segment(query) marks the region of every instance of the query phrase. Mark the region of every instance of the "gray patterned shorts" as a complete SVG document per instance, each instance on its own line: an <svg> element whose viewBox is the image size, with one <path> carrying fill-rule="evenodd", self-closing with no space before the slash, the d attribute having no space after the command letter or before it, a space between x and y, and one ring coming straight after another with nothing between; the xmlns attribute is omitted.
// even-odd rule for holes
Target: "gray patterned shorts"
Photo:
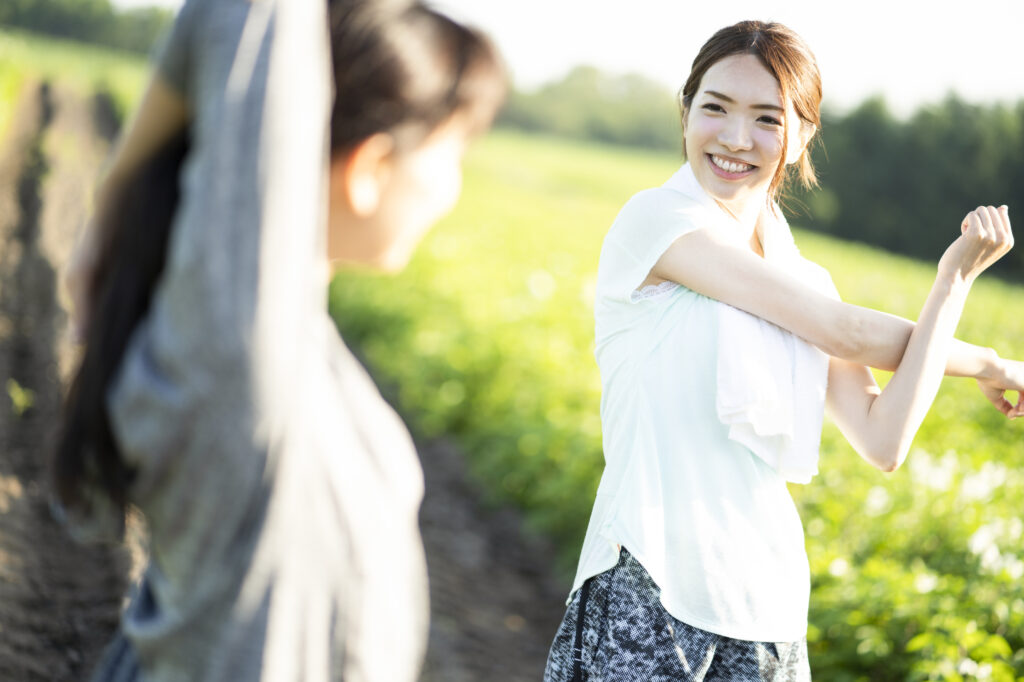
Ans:
<svg viewBox="0 0 1024 682"><path fill-rule="evenodd" d="M810 671L805 640L789 643L753 642L728 638L692 627L672 617L660 603L660 590L640 564L623 547L616 567L588 580L576 594L568 607L549 654L544 682L710 682L714 680L793 682L810 682Z"/></svg>

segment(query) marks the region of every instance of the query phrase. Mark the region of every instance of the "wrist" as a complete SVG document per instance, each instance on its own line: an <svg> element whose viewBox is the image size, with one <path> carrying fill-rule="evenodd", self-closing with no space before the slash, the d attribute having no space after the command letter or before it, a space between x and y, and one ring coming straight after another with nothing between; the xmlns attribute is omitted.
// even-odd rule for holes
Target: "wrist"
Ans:
<svg viewBox="0 0 1024 682"><path fill-rule="evenodd" d="M944 268L941 263L936 276L935 284L947 288L951 291L955 291L961 289L969 289L975 278L959 268L945 267Z"/></svg>
<svg viewBox="0 0 1024 682"><path fill-rule="evenodd" d="M1001 367L1002 359L994 349L990 348L980 347L978 349L980 368L975 377L980 381L990 381L998 379L1001 375Z"/></svg>

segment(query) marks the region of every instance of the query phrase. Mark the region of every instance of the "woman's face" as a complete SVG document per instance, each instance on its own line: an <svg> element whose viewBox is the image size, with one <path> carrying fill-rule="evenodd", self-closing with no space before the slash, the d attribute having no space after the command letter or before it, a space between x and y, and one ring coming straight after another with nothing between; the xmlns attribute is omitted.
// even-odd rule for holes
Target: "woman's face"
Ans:
<svg viewBox="0 0 1024 682"><path fill-rule="evenodd" d="M384 168L376 185L378 191L375 210L359 215L337 210L332 198L329 241L329 254L332 259L365 265L391 272L399 271L408 263L421 239L433 225L453 208L460 194L462 181L461 163L470 134L467 122L461 115L455 115L436 129L416 148L406 151L389 153L382 161Z"/></svg>
<svg viewBox="0 0 1024 682"><path fill-rule="evenodd" d="M757 211L764 203L769 186L781 161L785 119L787 108L782 99L778 82L755 55L741 54L727 57L717 62L707 70L686 115L684 129L686 154L695 175L703 188L735 216L747 215L756 203Z"/></svg>

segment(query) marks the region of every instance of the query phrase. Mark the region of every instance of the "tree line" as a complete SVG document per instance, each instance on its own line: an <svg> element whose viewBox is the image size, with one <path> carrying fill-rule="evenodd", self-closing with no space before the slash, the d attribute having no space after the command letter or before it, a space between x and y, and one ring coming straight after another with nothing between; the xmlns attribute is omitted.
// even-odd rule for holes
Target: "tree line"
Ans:
<svg viewBox="0 0 1024 682"><path fill-rule="evenodd" d="M812 156L819 171L822 188L796 197L806 205L809 219L799 223L842 238L870 243L896 252L936 261L949 243L963 216L981 204L1007 204L1019 224L1024 225L1024 99L1016 104L970 104L952 94L940 103L924 107L905 121L894 118L881 98L871 98L845 116L825 116L822 128L822 144L815 148ZM1014 279L1024 279L1024 249L1016 248L994 266L994 271Z"/></svg>
<svg viewBox="0 0 1024 682"><path fill-rule="evenodd" d="M1024 211L1024 103L973 105L951 95L944 102L922 108L907 120L892 116L881 97L870 99L846 115L824 113L820 139L812 152L822 186L811 192L796 191L786 205L799 225L847 239L873 244L895 252L935 261L949 242L950 226L979 204L1009 204L1012 218ZM681 132L676 97L659 83L639 75L613 75L582 65L558 80L531 92L512 89L497 124L524 130L608 143L680 152ZM157 8L117 11L108 0L1 0L0 24L146 54L172 21L174 12ZM1004 276L1024 280L1024 250L1013 249L993 270Z"/></svg>
<svg viewBox="0 0 1024 682"><path fill-rule="evenodd" d="M1018 223L1024 225L1024 103L973 105L951 94L943 102L923 107L906 120L892 115L882 98L871 98L845 115L824 112L821 134L811 153L822 185L811 192L795 191L785 205L794 223L845 239L867 243L935 262L948 244L961 218L980 204L1008 204ZM591 67L578 67L559 80L530 93L513 91L500 115L499 125L581 139L681 152L681 130L676 97L658 83L637 75L611 76ZM993 269L1003 276L1024 281L1024 247L1013 250Z"/></svg>
<svg viewBox="0 0 1024 682"><path fill-rule="evenodd" d="M498 125L574 138L655 149L679 149L681 136L678 111L672 97L661 84L636 74L613 76L589 66L581 66L572 70L562 79L528 93L512 88L498 119Z"/></svg>
<svg viewBox="0 0 1024 682"><path fill-rule="evenodd" d="M175 14L169 10L153 7L124 10L116 10L108 0L1 0L0 5L0 26L14 27L48 35L102 45L109 48L147 55L157 39L169 26Z"/></svg>

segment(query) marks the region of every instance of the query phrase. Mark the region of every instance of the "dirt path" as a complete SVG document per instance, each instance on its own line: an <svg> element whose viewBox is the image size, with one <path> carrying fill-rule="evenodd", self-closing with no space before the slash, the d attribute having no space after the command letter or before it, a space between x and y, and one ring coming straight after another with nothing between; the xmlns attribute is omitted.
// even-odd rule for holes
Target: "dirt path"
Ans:
<svg viewBox="0 0 1024 682"><path fill-rule="evenodd" d="M97 134L89 104L63 91L33 84L25 90L0 155L0 680L80 680L114 627L126 583L127 556L120 548L87 548L72 544L50 516L44 467L60 400L60 377L73 360L69 346L62 340L65 320L58 298L57 265L65 260L80 217L89 185L83 178L94 177L108 144Z"/></svg>
<svg viewBox="0 0 1024 682"><path fill-rule="evenodd" d="M541 680L547 653L563 613L567 586L552 578L553 549L542 541L524 536L519 515L510 509L488 510L479 505L480 494L466 476L464 459L456 448L442 441L419 447L426 481L426 494L421 513L421 526L428 559L432 606L431 631L423 682L535 682Z"/></svg>
<svg viewBox="0 0 1024 682"><path fill-rule="evenodd" d="M82 680L115 626L132 559L125 547L87 548L74 544L50 517L44 463L59 408L62 382L74 364L74 353L65 340L66 316L57 278L70 250L114 129L108 110L69 92L35 84L24 91L6 140L0 141L0 681L20 682ZM523 535L516 513L482 508L478 492L467 479L461 454L447 442L421 444L427 491L421 518L431 577L432 625L423 682L524 682L541 678L547 650L561 616L565 587L550 576L552 549Z"/></svg>

